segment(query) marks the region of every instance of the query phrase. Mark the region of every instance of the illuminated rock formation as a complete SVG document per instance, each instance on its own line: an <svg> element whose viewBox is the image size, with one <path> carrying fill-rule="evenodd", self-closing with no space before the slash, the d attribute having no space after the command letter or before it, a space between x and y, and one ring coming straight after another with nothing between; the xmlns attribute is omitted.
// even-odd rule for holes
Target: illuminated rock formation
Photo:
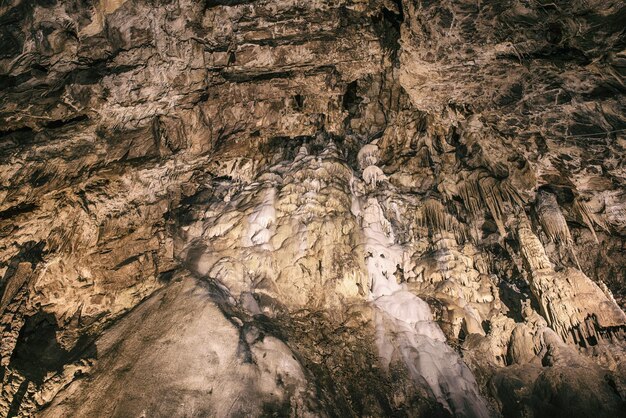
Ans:
<svg viewBox="0 0 626 418"><path fill-rule="evenodd" d="M609 0L564 1L269 0L7 0L0 2L0 411L0 417L163 417L206 416L617 417L626 409L626 250L626 108L624 98L624 2Z"/></svg>

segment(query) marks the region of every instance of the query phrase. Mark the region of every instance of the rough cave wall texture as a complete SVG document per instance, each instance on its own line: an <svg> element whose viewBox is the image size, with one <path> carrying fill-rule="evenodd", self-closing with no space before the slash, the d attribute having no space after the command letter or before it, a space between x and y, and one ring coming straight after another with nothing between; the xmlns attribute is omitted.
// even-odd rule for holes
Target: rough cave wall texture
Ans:
<svg viewBox="0 0 626 418"><path fill-rule="evenodd" d="M0 417L319 416L618 417L626 411L626 284L626 31L626 4L609 0L0 0Z"/></svg>

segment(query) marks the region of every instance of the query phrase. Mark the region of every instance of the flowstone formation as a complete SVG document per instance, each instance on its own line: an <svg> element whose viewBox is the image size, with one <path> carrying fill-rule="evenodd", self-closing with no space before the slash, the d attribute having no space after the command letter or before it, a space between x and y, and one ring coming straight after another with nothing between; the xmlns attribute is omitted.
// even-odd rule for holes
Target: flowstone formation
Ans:
<svg viewBox="0 0 626 418"><path fill-rule="evenodd" d="M481 1L369 0L5 0L0 7L0 417L220 417L245 416L338 417L619 417L626 411L626 199L625 4L609 0L485 0Z"/></svg>

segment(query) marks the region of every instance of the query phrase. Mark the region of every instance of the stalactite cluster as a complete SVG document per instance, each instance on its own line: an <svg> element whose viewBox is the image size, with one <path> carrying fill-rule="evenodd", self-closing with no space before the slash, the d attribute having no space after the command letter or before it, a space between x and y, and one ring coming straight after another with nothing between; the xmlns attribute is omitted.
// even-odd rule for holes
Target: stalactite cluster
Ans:
<svg viewBox="0 0 626 418"><path fill-rule="evenodd" d="M625 4L618 0L482 1L355 0L3 0L0 11L0 417L193 417L270 416L311 417L618 417L626 410L626 175L624 169L626 114L623 85Z"/></svg>

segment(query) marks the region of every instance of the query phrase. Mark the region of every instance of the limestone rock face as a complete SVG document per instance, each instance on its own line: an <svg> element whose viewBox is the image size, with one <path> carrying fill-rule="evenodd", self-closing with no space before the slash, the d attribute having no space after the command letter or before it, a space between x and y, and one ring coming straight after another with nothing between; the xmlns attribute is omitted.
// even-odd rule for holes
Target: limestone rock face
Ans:
<svg viewBox="0 0 626 418"><path fill-rule="evenodd" d="M0 417L228 417L232 416L617 417L626 409L626 198L625 3L609 0L539 2L514 0L453 1L383 0L5 0L0 7Z"/></svg>

